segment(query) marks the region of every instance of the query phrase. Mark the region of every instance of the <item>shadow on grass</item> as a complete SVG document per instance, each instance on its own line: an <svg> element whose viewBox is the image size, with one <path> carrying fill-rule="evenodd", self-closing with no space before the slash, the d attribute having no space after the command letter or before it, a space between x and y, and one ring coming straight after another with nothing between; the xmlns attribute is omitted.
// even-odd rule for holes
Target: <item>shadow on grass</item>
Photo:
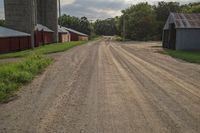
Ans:
<svg viewBox="0 0 200 133"><path fill-rule="evenodd" d="M162 46L150 46L153 48L162 48Z"/></svg>
<svg viewBox="0 0 200 133"><path fill-rule="evenodd" d="M156 53L158 53L171 56L172 57L186 61L191 63L195 63L200 64L200 51L181 51L166 49L162 49L164 50L156 51Z"/></svg>

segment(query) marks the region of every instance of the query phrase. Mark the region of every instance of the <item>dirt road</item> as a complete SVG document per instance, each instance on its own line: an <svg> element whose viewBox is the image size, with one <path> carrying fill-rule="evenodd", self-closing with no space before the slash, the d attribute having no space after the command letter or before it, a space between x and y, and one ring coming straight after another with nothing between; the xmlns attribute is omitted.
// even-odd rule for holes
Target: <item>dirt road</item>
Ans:
<svg viewBox="0 0 200 133"><path fill-rule="evenodd" d="M168 56L157 53L158 47L151 47L158 44L152 43L143 43L139 42L123 44L104 40L77 47L62 54L53 65L50 66L44 74L38 77L30 84L21 89L17 99L7 104L0 105L0 133L6 133L62 133L200 133L200 66L172 58Z"/></svg>

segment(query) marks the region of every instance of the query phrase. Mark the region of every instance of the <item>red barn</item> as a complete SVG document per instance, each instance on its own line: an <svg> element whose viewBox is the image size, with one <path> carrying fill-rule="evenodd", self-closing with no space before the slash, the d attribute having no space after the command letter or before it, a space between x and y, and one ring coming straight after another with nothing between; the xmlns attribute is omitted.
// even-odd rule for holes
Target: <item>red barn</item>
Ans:
<svg viewBox="0 0 200 133"><path fill-rule="evenodd" d="M35 47L39 47L38 46L46 44L53 43L53 34L54 32L52 30L45 26L40 24L37 24L35 28Z"/></svg>
<svg viewBox="0 0 200 133"><path fill-rule="evenodd" d="M4 53L8 52L17 51L23 50L31 48L31 39L30 34L29 34L22 32L21 32L7 28L3 27L0 26L0 53Z"/></svg>
<svg viewBox="0 0 200 133"><path fill-rule="evenodd" d="M69 28L65 28L66 30L70 32L71 40L72 41L88 41L88 35L85 34L75 30Z"/></svg>
<svg viewBox="0 0 200 133"><path fill-rule="evenodd" d="M58 26L59 40L59 42L63 42L61 43L66 42L70 42L71 39L70 34L64 27L60 26Z"/></svg>

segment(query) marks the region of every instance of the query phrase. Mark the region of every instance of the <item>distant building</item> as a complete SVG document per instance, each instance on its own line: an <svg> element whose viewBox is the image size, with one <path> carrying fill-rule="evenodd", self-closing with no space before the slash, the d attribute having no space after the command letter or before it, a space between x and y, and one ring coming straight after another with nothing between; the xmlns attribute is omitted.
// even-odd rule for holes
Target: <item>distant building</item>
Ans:
<svg viewBox="0 0 200 133"><path fill-rule="evenodd" d="M47 27L40 24L37 24L35 27L35 46L37 47L42 45L45 44L53 43L53 35L54 31L53 31Z"/></svg>
<svg viewBox="0 0 200 133"><path fill-rule="evenodd" d="M5 8L5 19L6 27L27 33L31 34L31 33L37 23L41 24L49 28L54 31L53 36L54 41L57 41L58 37L57 27L58 23L57 6L57 0L4 0Z"/></svg>
<svg viewBox="0 0 200 133"><path fill-rule="evenodd" d="M0 26L0 53L10 52L15 51L23 50L31 48L31 39L30 34L29 34L22 32L21 32L7 28L3 27Z"/></svg>
<svg viewBox="0 0 200 133"><path fill-rule="evenodd" d="M163 47L166 48L177 50L200 50L200 13L185 14L183 13L170 13L170 14L164 27L163 32Z"/></svg>
<svg viewBox="0 0 200 133"><path fill-rule="evenodd" d="M59 41L60 42L70 42L71 40L70 33L65 29L66 28L58 25Z"/></svg>
<svg viewBox="0 0 200 133"><path fill-rule="evenodd" d="M65 28L66 30L70 32L71 40L72 41L88 41L88 35L80 32L72 29L70 28Z"/></svg>

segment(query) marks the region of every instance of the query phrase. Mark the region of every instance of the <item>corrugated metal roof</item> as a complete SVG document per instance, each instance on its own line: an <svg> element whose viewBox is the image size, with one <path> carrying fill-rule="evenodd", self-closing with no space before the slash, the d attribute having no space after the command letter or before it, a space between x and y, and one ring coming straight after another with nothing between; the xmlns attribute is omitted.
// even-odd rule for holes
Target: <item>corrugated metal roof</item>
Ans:
<svg viewBox="0 0 200 133"><path fill-rule="evenodd" d="M67 28L65 27L66 30L70 32L71 32L84 36L88 36L88 35L75 30L71 29L72 28Z"/></svg>
<svg viewBox="0 0 200 133"><path fill-rule="evenodd" d="M53 31L47 27L41 24L37 24L35 27L35 30L40 31L51 32L55 32Z"/></svg>
<svg viewBox="0 0 200 133"><path fill-rule="evenodd" d="M166 23L164 27L164 29L169 29L169 25L170 23L174 23L176 28L200 28L200 13L170 13L170 14Z"/></svg>
<svg viewBox="0 0 200 133"><path fill-rule="evenodd" d="M63 27L59 25L58 26L58 32L61 33L68 33L69 35L69 31L66 30L65 27Z"/></svg>
<svg viewBox="0 0 200 133"><path fill-rule="evenodd" d="M0 26L0 38L13 37L20 37L29 36L31 35L23 32L22 32L11 29L4 27Z"/></svg>

